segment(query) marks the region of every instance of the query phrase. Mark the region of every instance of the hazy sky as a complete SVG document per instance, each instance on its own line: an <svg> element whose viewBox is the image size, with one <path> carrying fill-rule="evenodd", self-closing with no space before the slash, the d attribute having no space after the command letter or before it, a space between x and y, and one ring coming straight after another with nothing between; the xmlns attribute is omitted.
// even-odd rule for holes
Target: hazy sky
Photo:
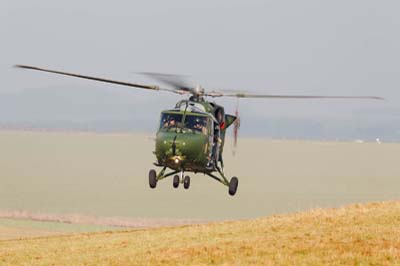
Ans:
<svg viewBox="0 0 400 266"><path fill-rule="evenodd" d="M392 136L400 136L400 126L389 128L385 127L400 122L400 15L400 3L396 1L349 0L343 1L220 1L216 0L192 1L53 1L47 0L35 1L1 0L0 5L0 95L24 95L37 93L43 97L32 104L48 106L34 109L28 102L15 108L0 107L0 122L25 117L34 120L43 115L55 120L66 117L87 120L103 117L111 120L123 116L137 116L140 110L148 110L147 104L155 108L148 112L156 121L160 110L170 106L177 100L175 96L131 89L10 68L15 64L29 64L137 82L150 82L134 72L147 71L190 75L192 81L212 89L235 89L278 94L376 95L388 98L387 102L335 102L273 101L249 100L240 102L242 115L247 132L265 122L298 119L302 121L316 119L330 123L345 122L352 125L359 123L366 129L382 122L382 131L393 131ZM59 106L56 95L63 99L76 100L70 113L64 110L55 111L50 108ZM233 112L235 100L220 100ZM122 107L131 104L132 109ZM46 92L53 96L47 99ZM55 100L53 106L48 102Z"/></svg>

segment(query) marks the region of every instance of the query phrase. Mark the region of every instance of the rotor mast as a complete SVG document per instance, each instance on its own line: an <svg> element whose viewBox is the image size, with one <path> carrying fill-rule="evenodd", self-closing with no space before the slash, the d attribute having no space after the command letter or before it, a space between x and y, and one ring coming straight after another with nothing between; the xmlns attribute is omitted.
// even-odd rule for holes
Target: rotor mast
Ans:
<svg viewBox="0 0 400 266"><path fill-rule="evenodd" d="M197 102L201 102L204 101L204 96L205 92L204 88L197 84L191 92L192 96L188 99L191 101Z"/></svg>

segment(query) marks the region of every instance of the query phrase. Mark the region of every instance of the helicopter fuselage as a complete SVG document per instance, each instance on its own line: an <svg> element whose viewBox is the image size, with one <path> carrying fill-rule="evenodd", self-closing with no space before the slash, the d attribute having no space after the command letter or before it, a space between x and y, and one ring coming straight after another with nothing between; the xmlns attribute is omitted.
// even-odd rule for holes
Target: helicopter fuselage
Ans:
<svg viewBox="0 0 400 266"><path fill-rule="evenodd" d="M214 172L219 161L222 162L222 153L224 142L226 128L233 123L235 117L229 115L225 117L223 108L213 103L202 101L196 101L184 100L177 103L174 109L163 111L161 115L159 128L156 137L155 153L157 160L156 165L167 167L173 170L179 171L200 172Z"/></svg>

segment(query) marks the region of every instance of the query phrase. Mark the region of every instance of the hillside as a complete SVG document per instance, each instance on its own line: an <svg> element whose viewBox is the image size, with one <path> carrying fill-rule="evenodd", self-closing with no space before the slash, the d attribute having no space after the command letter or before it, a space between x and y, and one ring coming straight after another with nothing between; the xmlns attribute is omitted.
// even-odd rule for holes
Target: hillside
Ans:
<svg viewBox="0 0 400 266"><path fill-rule="evenodd" d="M361 205L353 205L336 209L319 209L306 212L283 215L277 215L258 219L176 227L114 232L78 234L67 236L45 237L30 239L0 241L0 264L25 265L46 265L50 264L63 265L204 265L212 264L219 265L246 265L250 264L281 265L391 265L400 263L400 202L384 202Z"/></svg>

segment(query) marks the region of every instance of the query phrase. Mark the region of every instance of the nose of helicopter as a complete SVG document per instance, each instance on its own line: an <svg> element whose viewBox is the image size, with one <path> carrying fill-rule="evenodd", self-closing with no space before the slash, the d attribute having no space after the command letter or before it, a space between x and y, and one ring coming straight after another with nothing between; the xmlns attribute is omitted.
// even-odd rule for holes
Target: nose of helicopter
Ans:
<svg viewBox="0 0 400 266"><path fill-rule="evenodd" d="M155 152L157 159L160 164L168 166L172 168L179 168L183 165L195 163L202 161L206 158L207 146L207 140L206 136L198 134L187 134L181 133L163 132L159 132L156 137L156 148Z"/></svg>

